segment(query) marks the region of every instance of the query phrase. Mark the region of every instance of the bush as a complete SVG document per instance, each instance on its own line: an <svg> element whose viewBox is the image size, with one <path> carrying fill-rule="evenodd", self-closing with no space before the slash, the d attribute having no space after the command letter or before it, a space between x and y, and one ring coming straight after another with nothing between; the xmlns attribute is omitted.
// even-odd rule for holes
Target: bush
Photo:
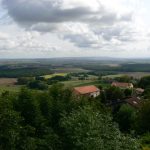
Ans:
<svg viewBox="0 0 150 150"><path fill-rule="evenodd" d="M43 90L47 90L48 89L48 85L46 83L39 81L35 81L37 80L33 81L32 81L28 83L28 87L31 89L36 89Z"/></svg>
<svg viewBox="0 0 150 150"><path fill-rule="evenodd" d="M35 79L32 77L19 77L17 80L17 84L20 85L25 85L32 81L33 80Z"/></svg>

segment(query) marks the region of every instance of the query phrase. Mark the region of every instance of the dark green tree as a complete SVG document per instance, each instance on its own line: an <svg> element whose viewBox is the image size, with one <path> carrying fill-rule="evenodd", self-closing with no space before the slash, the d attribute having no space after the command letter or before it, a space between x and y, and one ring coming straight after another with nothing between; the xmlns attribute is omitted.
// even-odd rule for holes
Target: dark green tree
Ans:
<svg viewBox="0 0 150 150"><path fill-rule="evenodd" d="M106 95L107 101L115 101L120 100L124 98L124 94L123 90L120 89L120 88L112 86L113 87L111 87L107 89L106 90Z"/></svg>
<svg viewBox="0 0 150 150"><path fill-rule="evenodd" d="M150 101L148 101L144 103L139 111L138 116L138 123L137 121L138 131L141 133L145 133L150 132L150 114L149 116L150 112Z"/></svg>
<svg viewBox="0 0 150 150"><path fill-rule="evenodd" d="M121 106L118 112L115 117L115 119L118 123L121 130L121 131L128 132L129 132L134 125L136 116L136 110L132 107L129 105L125 104Z"/></svg>
<svg viewBox="0 0 150 150"><path fill-rule="evenodd" d="M61 125L64 129L64 131L66 139L66 145L65 149L92 150L136 150L140 149L138 144L136 140L131 138L127 136L122 135L116 125L112 121L111 117L109 115L103 114L90 107L85 107L73 112L68 116L64 116L62 120Z"/></svg>

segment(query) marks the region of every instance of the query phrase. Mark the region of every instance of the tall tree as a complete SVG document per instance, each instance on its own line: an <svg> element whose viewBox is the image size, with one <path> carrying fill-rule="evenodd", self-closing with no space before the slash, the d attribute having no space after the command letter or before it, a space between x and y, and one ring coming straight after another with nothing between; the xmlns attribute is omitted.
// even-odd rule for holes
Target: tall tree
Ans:
<svg viewBox="0 0 150 150"><path fill-rule="evenodd" d="M112 121L111 117L108 115L101 114L99 111L95 111L94 109L89 106L90 107L81 108L77 111L72 112L69 116L65 116L62 120L61 124L64 129L64 131L66 139L66 149L91 150L136 150L140 149L138 144L137 144L136 140L126 136L122 135L116 125Z"/></svg>

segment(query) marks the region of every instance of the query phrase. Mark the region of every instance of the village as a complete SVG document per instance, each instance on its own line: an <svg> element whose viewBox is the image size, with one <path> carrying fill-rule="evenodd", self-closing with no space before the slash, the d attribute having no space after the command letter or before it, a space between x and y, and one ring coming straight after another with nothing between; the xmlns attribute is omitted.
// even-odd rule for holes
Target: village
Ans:
<svg viewBox="0 0 150 150"><path fill-rule="evenodd" d="M140 88L134 88L134 85L132 83L118 82L112 82L111 87L118 88L125 91L125 90L131 92L130 94L121 99L109 100L107 100L106 104L105 102L106 106L112 106L112 107L123 104L127 104L131 106L136 109L139 109L142 102L143 97L142 96L143 92L144 94L144 89ZM89 97L96 98L99 96L102 96L100 95L106 91L102 89L100 89L97 87L93 85L89 85L91 86L74 87L73 92L76 94L74 95L83 96Z"/></svg>

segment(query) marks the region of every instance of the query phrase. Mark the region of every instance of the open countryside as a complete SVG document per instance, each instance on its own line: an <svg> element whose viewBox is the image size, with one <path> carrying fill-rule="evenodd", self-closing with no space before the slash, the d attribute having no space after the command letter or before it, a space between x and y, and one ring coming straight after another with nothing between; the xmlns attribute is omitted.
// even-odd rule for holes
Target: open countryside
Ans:
<svg viewBox="0 0 150 150"><path fill-rule="evenodd" d="M150 0L0 0L0 150L150 150Z"/></svg>

